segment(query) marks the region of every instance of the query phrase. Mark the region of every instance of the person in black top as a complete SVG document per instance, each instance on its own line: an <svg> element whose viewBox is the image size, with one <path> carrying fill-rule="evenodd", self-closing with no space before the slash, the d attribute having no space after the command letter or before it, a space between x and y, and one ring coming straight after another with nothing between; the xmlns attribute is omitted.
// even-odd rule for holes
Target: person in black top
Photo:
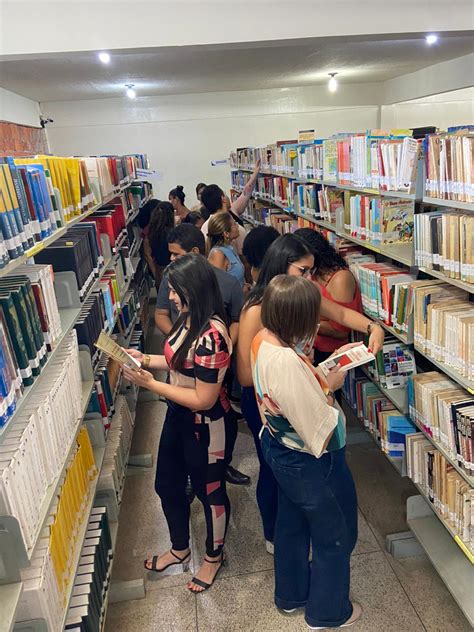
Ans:
<svg viewBox="0 0 474 632"><path fill-rule="evenodd" d="M229 324L229 334L234 345L237 341L238 333L238 323L243 302L243 294L242 289L237 279L223 271L213 267L223 301ZM173 261L187 253L200 254L204 256L205 250L204 236L200 230L191 224L182 223L168 233L168 245L170 257ZM158 290L155 312L155 324L163 334L168 335L179 315L175 305L169 298L169 290L166 270ZM229 465L227 469L226 479L230 484L246 485L250 483L250 477L246 475Z"/></svg>
<svg viewBox="0 0 474 632"><path fill-rule="evenodd" d="M153 272L157 286L161 279L164 268L170 263L170 258L167 239L169 232L173 228L175 223L173 206L168 202L163 201L158 203L151 215L150 222L148 227L147 236L149 247L153 261Z"/></svg>

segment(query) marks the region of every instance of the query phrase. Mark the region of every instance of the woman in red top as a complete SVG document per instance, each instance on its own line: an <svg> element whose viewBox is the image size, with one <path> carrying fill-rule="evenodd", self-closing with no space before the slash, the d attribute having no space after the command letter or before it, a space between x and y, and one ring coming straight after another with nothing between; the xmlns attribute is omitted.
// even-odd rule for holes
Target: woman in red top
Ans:
<svg viewBox="0 0 474 632"><path fill-rule="evenodd" d="M313 280L321 291L322 296L340 305L362 313L362 308L360 291L357 281L344 260L335 249L320 233L308 228L296 230L295 234L304 239L313 252L315 260L315 271ZM333 321L321 318L319 331L314 344L314 364L316 365L326 359L340 347L349 341L349 329Z"/></svg>

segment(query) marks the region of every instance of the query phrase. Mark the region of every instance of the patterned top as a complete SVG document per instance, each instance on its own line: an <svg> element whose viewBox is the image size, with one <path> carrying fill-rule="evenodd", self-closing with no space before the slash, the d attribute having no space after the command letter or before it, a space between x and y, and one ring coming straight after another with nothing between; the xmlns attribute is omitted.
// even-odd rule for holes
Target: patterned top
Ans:
<svg viewBox="0 0 474 632"><path fill-rule="evenodd" d="M197 413L212 420L220 418L230 410L230 405L223 381L227 370L230 365L232 350L232 342L225 326L219 319L211 319L203 330L203 332L190 348L186 359L183 368L178 371L171 368L171 361L174 354L180 347L187 331L186 323L182 324L180 328L167 339L164 346L164 353L167 363L170 368L170 384L187 388L195 388L197 379L208 384L215 384L219 383L222 385L219 398L211 409L204 411L197 411Z"/></svg>
<svg viewBox="0 0 474 632"><path fill-rule="evenodd" d="M345 445L345 420L342 412L328 404L326 399L327 385L319 376L307 359L299 355L291 348L278 346L264 340L261 331L253 340L251 348L251 357L254 386L262 422L276 439L288 448L311 453L317 457L322 456L328 436L332 435L325 451L331 451L339 449Z"/></svg>

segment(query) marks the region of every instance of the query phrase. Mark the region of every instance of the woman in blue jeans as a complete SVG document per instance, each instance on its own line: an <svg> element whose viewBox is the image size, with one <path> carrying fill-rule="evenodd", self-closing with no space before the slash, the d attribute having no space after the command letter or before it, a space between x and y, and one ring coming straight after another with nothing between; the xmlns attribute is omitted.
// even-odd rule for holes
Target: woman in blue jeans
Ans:
<svg viewBox="0 0 474 632"><path fill-rule="evenodd" d="M280 275L271 280L264 293L261 314L263 328L254 339L251 348L252 371L257 401L263 424L261 438L263 454L276 479L278 487L278 510L275 528L275 604L288 613L305 607L305 618L310 630L350 626L363 614L360 605L350 601L350 557L357 540L357 500L353 479L345 459L345 420L335 401L334 391L342 386L346 372L336 366L326 378L321 377L305 355L315 340L315 323L319 322L321 296L316 287L305 278ZM308 561L312 546L312 563Z"/></svg>
<svg viewBox="0 0 474 632"><path fill-rule="evenodd" d="M263 228L254 228L246 237L243 248L244 254L252 267L252 275L256 281L244 304L239 323L239 335L236 354L237 364L237 376L242 388L241 408L248 425L253 435L260 464L259 478L257 484L257 501L262 521L267 550L273 554L275 525L278 503L277 485L272 471L263 457L259 436L262 424L255 397L250 360L250 347L255 336L262 329L261 312L262 297L266 287L275 276L282 274L293 276L310 278L314 264L314 257L308 245L299 237L289 234L276 238L270 233L259 234L255 244L254 235ZM384 334L382 327L370 320L362 314L322 298L321 303L321 315L354 330L370 334L369 345L375 353L383 347ZM267 252L262 253L265 247Z"/></svg>

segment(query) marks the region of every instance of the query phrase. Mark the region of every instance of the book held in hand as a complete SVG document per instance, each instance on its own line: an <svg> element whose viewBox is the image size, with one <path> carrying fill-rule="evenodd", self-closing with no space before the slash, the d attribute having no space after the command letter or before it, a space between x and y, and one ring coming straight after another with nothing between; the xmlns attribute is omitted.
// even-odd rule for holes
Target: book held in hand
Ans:
<svg viewBox="0 0 474 632"><path fill-rule="evenodd" d="M139 371L141 368L140 362L134 358L121 347L109 336L103 332L101 332L95 346L107 355L122 364L135 371Z"/></svg>
<svg viewBox="0 0 474 632"><path fill-rule="evenodd" d="M347 371L361 365L366 364L375 360L375 356L370 352L364 344L362 344L351 348L341 353L332 356L318 365L321 369L324 375L327 376L330 370L338 365L345 371Z"/></svg>

